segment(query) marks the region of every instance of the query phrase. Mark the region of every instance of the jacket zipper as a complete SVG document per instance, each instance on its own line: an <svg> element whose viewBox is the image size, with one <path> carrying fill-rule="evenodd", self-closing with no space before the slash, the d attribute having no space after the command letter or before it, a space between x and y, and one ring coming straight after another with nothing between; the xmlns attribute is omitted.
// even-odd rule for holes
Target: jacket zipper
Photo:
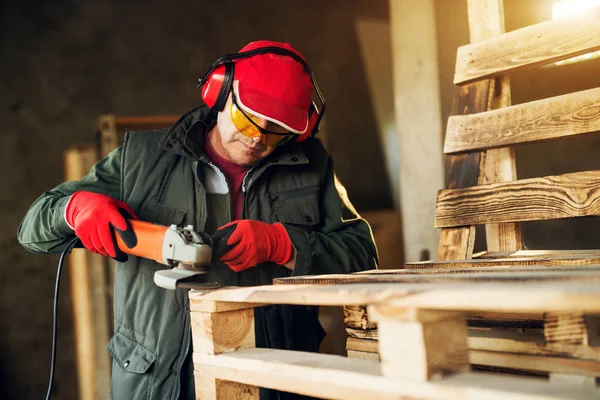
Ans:
<svg viewBox="0 0 600 400"><path fill-rule="evenodd" d="M185 332L186 338L185 342L186 344L184 354L183 352L181 360L178 364L177 371L178 374L176 384L176 395L173 399L178 399L181 392L181 373L183 365L187 357L191 344L191 339L190 335L191 331L190 318L189 316L186 320L186 325ZM215 165L209 161L208 163L220 176L225 182L228 188L229 194L231 197L231 190L228 182L221 170ZM231 220L232 215L231 204L230 200L229 215L229 220ZM203 203L204 205L204 212L206 216L207 211L206 207L206 198ZM198 165L195 166L198 168ZM189 309L185 311L189 311Z"/></svg>

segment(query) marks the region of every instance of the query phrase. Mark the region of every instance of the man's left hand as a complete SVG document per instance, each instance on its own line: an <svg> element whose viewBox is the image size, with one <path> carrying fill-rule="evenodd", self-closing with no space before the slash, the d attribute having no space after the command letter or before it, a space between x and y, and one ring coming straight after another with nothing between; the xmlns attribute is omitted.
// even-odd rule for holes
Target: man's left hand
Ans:
<svg viewBox="0 0 600 400"><path fill-rule="evenodd" d="M236 220L221 227L212 235L213 245L213 257L218 258L225 263L234 271L239 272L265 262L272 262L283 266L292 257L293 247L286 230L282 224L278 223L271 224L255 220Z"/></svg>

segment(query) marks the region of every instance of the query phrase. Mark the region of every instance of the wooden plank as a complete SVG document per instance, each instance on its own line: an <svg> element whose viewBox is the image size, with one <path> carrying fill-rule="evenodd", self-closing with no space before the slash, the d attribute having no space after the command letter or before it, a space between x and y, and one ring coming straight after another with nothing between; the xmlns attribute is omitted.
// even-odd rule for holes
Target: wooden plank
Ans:
<svg viewBox="0 0 600 400"><path fill-rule="evenodd" d="M497 258L505 258L509 257L518 258L529 258L546 259L572 257L600 257L600 250L592 249L579 249L575 250L521 250L513 252L493 252L487 251L475 254L473 257L482 259L486 258L490 259ZM370 271L364 271L368 273Z"/></svg>
<svg viewBox="0 0 600 400"><path fill-rule="evenodd" d="M349 358L362 359L367 360L380 361L379 353L375 352L368 352L352 350L347 350L347 357Z"/></svg>
<svg viewBox="0 0 600 400"><path fill-rule="evenodd" d="M449 117L444 148L445 154L454 154L470 151L479 151L517 145L542 142L594 132L600 131L600 87L508 107L470 115L458 115Z"/></svg>
<svg viewBox="0 0 600 400"><path fill-rule="evenodd" d="M564 343L546 343L542 330L538 329L525 330L519 329L489 329L469 328L467 341L469 350L476 350L494 352L543 356L589 360L600 362L600 348L589 346ZM348 337L346 345L346 349L364 352L379 352L378 335L372 335L372 338Z"/></svg>
<svg viewBox="0 0 600 400"><path fill-rule="evenodd" d="M471 153L467 154L445 156L446 184L446 188L453 189L474 186L480 183L480 164L485 164L481 153ZM475 239L475 226L441 229L438 250L437 259L466 259L471 258ZM487 107L490 88L490 81L482 81L463 86L455 90L452 114L467 114L486 111Z"/></svg>
<svg viewBox="0 0 600 400"><path fill-rule="evenodd" d="M349 337L346 342L346 349L356 351L362 352L377 353L379 352L379 344L377 340L361 339Z"/></svg>
<svg viewBox="0 0 600 400"><path fill-rule="evenodd" d="M553 373L573 374L591 376L600 376L600 361L584 360L558 357L515 354L487 351L473 350L469 352L469 360L471 364L489 366L508 368L518 370L523 370Z"/></svg>
<svg viewBox="0 0 600 400"><path fill-rule="evenodd" d="M484 185L463 189L442 190L438 194L435 221L436 227L449 227L491 223L527 221L589 216L600 215L600 171L586 171L575 173Z"/></svg>
<svg viewBox="0 0 600 400"><path fill-rule="evenodd" d="M209 366L218 379L236 381L246 384L331 399L393 399L397 400L407 398L432 399L519 399L535 400L548 399L596 399L600 393L597 389L565 387L536 379L481 373L468 373L453 375L440 380L429 382L418 382L407 379L392 379L382 376L379 363L372 360L355 359L332 355L267 349L254 349L212 356L193 355L197 370Z"/></svg>
<svg viewBox="0 0 600 400"><path fill-rule="evenodd" d="M523 68L530 68L566 59L571 57L600 49L600 7L596 7L578 15L544 22L509 32L497 37L463 46L458 48L454 79L454 84L463 84L472 82L476 80L510 73Z"/></svg>
<svg viewBox="0 0 600 400"><path fill-rule="evenodd" d="M411 307L440 310L518 312L565 311L600 313L600 285L596 283L566 282L505 283L483 282L470 282L465 284L382 283L378 284L354 284L323 286L311 285L275 285L229 289L225 288L208 292L190 291L189 296L192 311L205 311L203 302L208 302L208 307L213 308L215 303L248 303L267 304L320 305L340 306L385 303L402 308Z"/></svg>
<svg viewBox="0 0 600 400"><path fill-rule="evenodd" d="M468 18L471 43L498 36L505 32L504 19L503 0L468 0ZM514 150L505 148L487 151L485 162L480 165L480 175L483 175L483 183L491 183L517 180ZM490 224L485 226L487 249L501 251L522 249L523 244L519 225L514 223L507 223L503 224ZM510 106L511 102L510 83L508 75L494 79L490 83L490 89L488 93L488 101L487 110Z"/></svg>
<svg viewBox="0 0 600 400"><path fill-rule="evenodd" d="M116 117L111 114L105 114L107 115L102 115L98 118L96 123L100 141L99 145L99 149L100 157L104 157L119 146L118 142L116 121Z"/></svg>
<svg viewBox="0 0 600 400"><path fill-rule="evenodd" d="M412 270L419 269L426 269L431 268L435 270L444 269L451 269L452 272L464 272L461 270L472 268L477 270L472 272L481 272L480 268L494 268L494 270L511 272L505 268L516 267L531 267L531 270L546 270L550 267L555 267L592 266L600 264L600 258L592 256L585 257L569 256L564 257L544 258L536 258L532 257L526 258L519 258L515 257L491 259L486 258L480 259L443 261L436 261L413 263L406 263L405 267Z"/></svg>
<svg viewBox="0 0 600 400"><path fill-rule="evenodd" d="M588 387L596 387L596 383L597 379L595 376L585 376L573 374L555 373L551 373L549 376L549 380L551 383L555 383L563 385L570 385Z"/></svg>
<svg viewBox="0 0 600 400"><path fill-rule="evenodd" d="M588 271L600 272L600 258L589 257L590 263L575 257L565 257L567 266L560 264L562 259L544 259L537 260L529 258L501 259L480 259L449 261L438 261L407 264L408 269L390 270L377 270L370 274L338 274L279 278L274 280L274 284L301 284L324 285L359 283L407 282L407 276L463 274L505 273L509 274L521 272L560 272L565 273L572 272L575 267L584 267ZM440 266L437 268L429 268L430 265ZM522 264L531 263L531 265L520 265ZM348 309L348 313L354 312ZM456 263L457 267L453 268Z"/></svg>
<svg viewBox="0 0 600 400"><path fill-rule="evenodd" d="M169 127L179 119L179 116L163 115L148 115L144 116L115 116L115 123L117 131L140 129L144 130L149 129L156 129Z"/></svg>
<svg viewBox="0 0 600 400"><path fill-rule="evenodd" d="M77 375L80 398L93 400L109 398L111 363L105 348L109 340L111 328L111 315L105 289L106 281L103 257L89 252L84 249L75 249L69 257L71 292L73 311L77 365ZM97 160L97 153L93 147L75 147L65 151L65 177L66 181L82 179Z"/></svg>
<svg viewBox="0 0 600 400"><path fill-rule="evenodd" d="M493 351L498 352L523 354L541 356L546 356L592 360L600 362L600 348L591 346L557 342L547 342L541 330L525 330L525 332L520 332L515 329L508 330L490 329L470 329L468 341L469 349L474 350Z"/></svg>

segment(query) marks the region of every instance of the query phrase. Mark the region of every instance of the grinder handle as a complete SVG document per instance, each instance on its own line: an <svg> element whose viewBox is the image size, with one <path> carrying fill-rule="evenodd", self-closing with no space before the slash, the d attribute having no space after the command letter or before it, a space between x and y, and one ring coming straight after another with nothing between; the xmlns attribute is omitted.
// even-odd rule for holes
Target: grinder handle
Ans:
<svg viewBox="0 0 600 400"><path fill-rule="evenodd" d="M169 227L165 226L137 220L128 220L137 238L137 243L134 247L130 248L123 242L118 233L115 235L119 249L125 253L136 256L155 260L159 263L164 264L162 253L166 232Z"/></svg>

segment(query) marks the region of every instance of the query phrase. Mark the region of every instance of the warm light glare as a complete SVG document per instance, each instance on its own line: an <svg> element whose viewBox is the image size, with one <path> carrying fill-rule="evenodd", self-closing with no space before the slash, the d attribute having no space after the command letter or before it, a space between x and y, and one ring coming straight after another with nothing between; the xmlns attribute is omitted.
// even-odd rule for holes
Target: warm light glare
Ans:
<svg viewBox="0 0 600 400"><path fill-rule="evenodd" d="M552 15L553 19L557 19L582 13L589 9L600 5L600 0L566 0L560 1L554 4ZM576 62L600 57L600 51L594 52L578 56L565 60L554 63L558 65Z"/></svg>
<svg viewBox="0 0 600 400"><path fill-rule="evenodd" d="M600 0L568 0L564 1L559 1L553 5L553 19L557 19L563 17L582 13L586 10L600 5Z"/></svg>

